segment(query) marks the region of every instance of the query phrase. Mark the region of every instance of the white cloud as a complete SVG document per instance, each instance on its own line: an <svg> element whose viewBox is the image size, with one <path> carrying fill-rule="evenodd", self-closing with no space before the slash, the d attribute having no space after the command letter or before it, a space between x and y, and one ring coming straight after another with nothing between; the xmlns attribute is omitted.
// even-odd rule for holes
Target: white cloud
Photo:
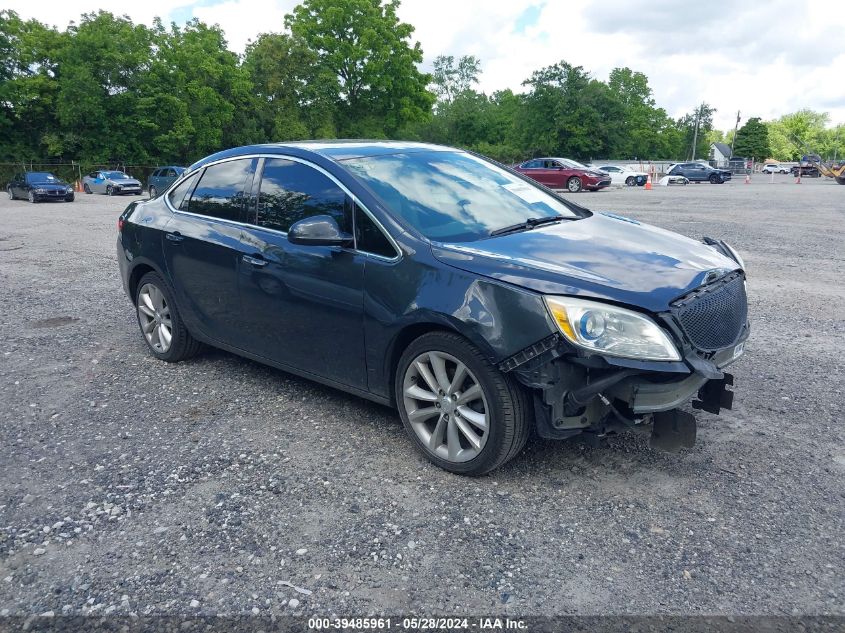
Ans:
<svg viewBox="0 0 845 633"><path fill-rule="evenodd" d="M481 89L488 91L507 88L522 90L521 84L534 70L564 60L587 69L597 78L605 79L612 68L625 65L648 75L657 103L676 117L693 110L703 100L718 108L715 123L721 129L732 128L738 108L745 120L753 115L769 119L805 107L829 112L834 123L845 123L845 84L839 80L845 65L845 12L832 10L823 3L807 2L797 11L792 0L732 4L728 12L713 12L708 6L692 3L683 11L674 0L583 0L577 3L554 0L403 0L399 17L417 27L414 37L422 43L427 69L438 54L477 55L483 63ZM101 8L150 24L156 14L166 21L193 16L222 26L232 49L239 52L261 32L282 30L284 17L295 5L297 0L146 0L142 3L90 0L88 6L46 1L6 0L5 7L62 27L85 11ZM526 26L519 17L530 7L539 7L537 21Z"/></svg>

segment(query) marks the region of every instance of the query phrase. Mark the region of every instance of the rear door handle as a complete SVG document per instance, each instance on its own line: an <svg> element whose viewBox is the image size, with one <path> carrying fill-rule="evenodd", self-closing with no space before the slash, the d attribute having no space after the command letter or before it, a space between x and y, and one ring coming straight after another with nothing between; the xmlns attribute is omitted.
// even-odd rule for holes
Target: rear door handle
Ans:
<svg viewBox="0 0 845 633"><path fill-rule="evenodd" d="M170 241L177 243L181 242L185 239L184 238L179 232L175 232L171 233L166 233L166 238Z"/></svg>
<svg viewBox="0 0 845 633"><path fill-rule="evenodd" d="M249 255L243 255L242 257L243 261L257 267L262 267L267 266L268 262L262 258L258 257L254 257Z"/></svg>

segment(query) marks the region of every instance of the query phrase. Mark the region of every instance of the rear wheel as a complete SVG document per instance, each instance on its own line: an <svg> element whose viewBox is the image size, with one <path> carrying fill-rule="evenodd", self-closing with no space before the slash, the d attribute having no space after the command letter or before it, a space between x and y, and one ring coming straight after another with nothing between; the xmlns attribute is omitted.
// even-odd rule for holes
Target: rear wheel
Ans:
<svg viewBox="0 0 845 633"><path fill-rule="evenodd" d="M583 186L582 181L579 177L573 175L567 182L567 187L568 191L575 193L580 192Z"/></svg>
<svg viewBox="0 0 845 633"><path fill-rule="evenodd" d="M137 315L140 328L150 350L157 358L169 362L177 362L194 356L200 348L200 343L189 333L182 320L175 302L171 288L158 273L150 272L143 276L139 282L136 297Z"/></svg>
<svg viewBox="0 0 845 633"><path fill-rule="evenodd" d="M473 346L459 335L445 332L431 332L415 340L404 352L397 368L394 388L398 407L405 429L418 449L433 463L453 473L476 476L487 473L510 460L523 449L530 431L530 400L521 385L499 371Z"/></svg>
<svg viewBox="0 0 845 633"><path fill-rule="evenodd" d="M627 186L632 187L636 185L636 179L634 176L631 176L627 177L625 182Z"/></svg>

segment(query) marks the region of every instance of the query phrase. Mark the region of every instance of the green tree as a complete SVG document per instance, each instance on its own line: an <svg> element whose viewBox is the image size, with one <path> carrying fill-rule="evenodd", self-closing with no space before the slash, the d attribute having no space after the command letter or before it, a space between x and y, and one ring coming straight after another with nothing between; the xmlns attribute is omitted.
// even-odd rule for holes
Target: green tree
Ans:
<svg viewBox="0 0 845 633"><path fill-rule="evenodd" d="M434 97L426 88L432 77L420 72L417 67L422 61L422 52L419 43L410 44L413 27L397 18L398 0L393 0L383 3L379 0L306 0L286 16L286 24L294 35L302 40L318 54L321 65L337 78L336 113L335 120L342 135L389 135L411 122L424 120L429 116Z"/></svg>
<svg viewBox="0 0 845 633"><path fill-rule="evenodd" d="M693 160L708 156L710 148L708 138L709 134L713 129L713 119L716 109L703 102L695 111L684 116L676 122L676 128L679 133L676 138L678 144L673 148L672 155L676 157L689 157ZM694 138L696 142L693 149Z"/></svg>
<svg viewBox="0 0 845 633"><path fill-rule="evenodd" d="M338 91L336 78L319 64L318 55L301 40L291 35L270 33L261 35L246 48L243 64L253 85L253 89L261 107L256 113L261 127L266 136L276 141L311 138L328 138L336 135L333 120L333 99Z"/></svg>
<svg viewBox="0 0 845 633"><path fill-rule="evenodd" d="M448 103L454 100L456 96L472 89L473 85L478 83L478 78L481 72L480 60L474 56L461 56L456 63L454 56L445 56L441 55L435 58L433 65L434 70L433 77L434 92L439 101Z"/></svg>
<svg viewBox="0 0 845 633"><path fill-rule="evenodd" d="M737 131L733 154L737 156L748 158L752 158L760 163L771 156L771 149L769 143L767 126L763 123L759 117L752 117Z"/></svg>
<svg viewBox="0 0 845 633"><path fill-rule="evenodd" d="M56 106L58 90L56 59L56 50L63 38L62 34L34 20L23 21L14 11L0 11L0 160L27 160L62 154L63 147L55 142L58 125L56 118Z"/></svg>

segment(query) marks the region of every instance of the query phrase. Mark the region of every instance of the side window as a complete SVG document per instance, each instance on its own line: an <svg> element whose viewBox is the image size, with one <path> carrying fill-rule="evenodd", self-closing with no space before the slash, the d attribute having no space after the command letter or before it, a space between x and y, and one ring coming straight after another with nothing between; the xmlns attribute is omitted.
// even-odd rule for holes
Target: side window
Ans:
<svg viewBox="0 0 845 633"><path fill-rule="evenodd" d="M186 206L183 203L187 193L191 191L197 180L197 175L195 174L188 178L172 190L168 195L171 204L175 209L186 210Z"/></svg>
<svg viewBox="0 0 845 633"><path fill-rule="evenodd" d="M354 205L355 221L355 237L357 250L389 258L394 258L397 254L396 250L381 230L369 216L356 205Z"/></svg>
<svg viewBox="0 0 845 633"><path fill-rule="evenodd" d="M151 175L151 178L159 177L160 173L161 170L157 169L156 170L155 169Z"/></svg>
<svg viewBox="0 0 845 633"><path fill-rule="evenodd" d="M307 165L281 158L269 158L265 160L259 192L256 217L253 223L261 227L286 232L292 224L304 218L320 215L329 215L335 218L341 230L350 233L352 228L350 208L345 203L346 195L331 179L315 169Z"/></svg>
<svg viewBox="0 0 845 633"><path fill-rule="evenodd" d="M521 166L525 169L534 169L542 167L542 161L538 160L532 160L525 163Z"/></svg>
<svg viewBox="0 0 845 633"><path fill-rule="evenodd" d="M247 178L251 176L252 172L253 159L246 158L227 161L215 164L206 168L192 194L186 198L181 207L189 212L232 221L241 221L244 198L244 188Z"/></svg>
<svg viewBox="0 0 845 633"><path fill-rule="evenodd" d="M163 170L161 176L166 177L175 177L176 175L175 170L171 168L167 168L169 169Z"/></svg>

